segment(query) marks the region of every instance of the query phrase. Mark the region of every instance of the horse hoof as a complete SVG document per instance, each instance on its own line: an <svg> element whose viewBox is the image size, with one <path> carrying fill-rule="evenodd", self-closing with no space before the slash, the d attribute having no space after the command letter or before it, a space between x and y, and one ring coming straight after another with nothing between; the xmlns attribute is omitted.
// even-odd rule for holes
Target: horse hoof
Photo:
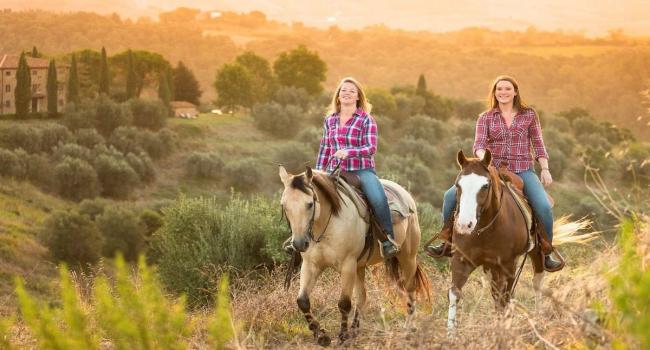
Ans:
<svg viewBox="0 0 650 350"><path fill-rule="evenodd" d="M342 344L346 342L348 340L352 338L348 332L343 332L341 333L340 333L338 337L339 337L339 343Z"/></svg>
<svg viewBox="0 0 650 350"><path fill-rule="evenodd" d="M330 345L331 343L331 338L327 335L324 334L317 337L317 343L321 346L326 347Z"/></svg>

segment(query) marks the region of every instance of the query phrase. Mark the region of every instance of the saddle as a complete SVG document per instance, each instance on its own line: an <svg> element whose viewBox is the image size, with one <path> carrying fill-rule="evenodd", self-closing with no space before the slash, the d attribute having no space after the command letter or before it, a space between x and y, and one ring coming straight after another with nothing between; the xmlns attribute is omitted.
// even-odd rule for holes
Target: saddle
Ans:
<svg viewBox="0 0 650 350"><path fill-rule="evenodd" d="M546 233L543 226L537 217L532 214L532 208L524 194L523 189L523 180L517 175L507 169L507 162L503 162L498 169L498 174L513 197L524 217L526 222L529 234L529 245L527 252L533 250L535 246L540 246L542 254L550 254L553 250L552 245L548 242ZM552 208L554 203L551 196L547 193Z"/></svg>

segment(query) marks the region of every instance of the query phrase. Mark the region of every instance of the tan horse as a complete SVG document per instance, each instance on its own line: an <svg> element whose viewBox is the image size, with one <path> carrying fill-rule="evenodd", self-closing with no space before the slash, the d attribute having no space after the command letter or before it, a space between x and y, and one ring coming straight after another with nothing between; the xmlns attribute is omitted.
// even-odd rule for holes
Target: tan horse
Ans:
<svg viewBox="0 0 650 350"><path fill-rule="evenodd" d="M297 303L319 345L326 346L332 341L311 313L309 295L321 273L328 267L333 268L341 274L341 290L338 305L342 317L339 340L344 342L357 332L366 301L365 273L366 267L383 261L378 249L371 249L373 255L363 254L369 225L365 218L368 208L357 209L353 199L343 191L337 191L335 182L324 173L307 168L306 172L296 175L288 174L284 167L280 167L279 174L284 186L281 200L281 204L290 226L293 247L301 253L303 261L300 272L300 284ZM410 327L415 309L415 293L424 292L428 297L429 285L428 281L418 264L416 258L421 236L417 213L413 213L406 218L394 222L395 241L400 248L399 254L389 261L391 276L407 294L407 315L405 327ZM409 207L415 208L415 202L408 192L393 182L381 180L384 185L388 184L399 191L401 196L409 201ZM348 318L352 307L351 296L355 291L356 307L350 329L348 329Z"/></svg>
<svg viewBox="0 0 650 350"><path fill-rule="evenodd" d="M456 157L461 170L456 180L458 205L453 230L454 253L451 261L452 285L449 291L448 331L452 332L455 325L457 303L461 296L461 291L471 273L481 265L486 272L490 273L492 278L491 289L497 308L501 309L509 302L515 281L516 259L528 252L528 231L527 224L513 197L500 180L497 170L491 166L491 154L488 149L483 158L466 158L461 149ZM590 224L586 219L567 223L564 218L557 221L554 242L555 246L571 242L583 242L593 238L593 234L574 236L577 231ZM537 246L527 254L531 259L534 271L533 284L536 294L536 302L541 301L541 290L544 273L542 255Z"/></svg>

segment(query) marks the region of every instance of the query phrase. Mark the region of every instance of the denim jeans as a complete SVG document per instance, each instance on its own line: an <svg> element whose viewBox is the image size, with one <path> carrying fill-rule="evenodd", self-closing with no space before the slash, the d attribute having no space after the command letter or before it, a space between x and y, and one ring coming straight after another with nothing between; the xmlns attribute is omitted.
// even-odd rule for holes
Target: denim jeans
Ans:
<svg viewBox="0 0 650 350"><path fill-rule="evenodd" d="M544 226L548 236L549 242L552 242L553 236L553 215L551 206L543 186L538 177L532 169L530 169L516 174L524 181L524 193L530 204L534 213ZM443 208L443 222L447 222L456 206L456 187L453 186L444 193Z"/></svg>
<svg viewBox="0 0 650 350"><path fill-rule="evenodd" d="M394 239L391 215L384 189L377 176L374 169L370 168L349 172L358 175L361 183L362 190L366 196L371 207L379 223L386 234Z"/></svg>

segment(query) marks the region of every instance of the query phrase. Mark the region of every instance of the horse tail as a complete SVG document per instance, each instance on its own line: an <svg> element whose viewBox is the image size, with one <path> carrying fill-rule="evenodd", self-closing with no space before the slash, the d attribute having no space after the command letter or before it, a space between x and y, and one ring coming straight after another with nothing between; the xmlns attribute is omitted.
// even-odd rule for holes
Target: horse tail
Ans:
<svg viewBox="0 0 650 350"><path fill-rule="evenodd" d="M585 217L578 220L570 220L570 216L566 215L554 221L554 226L553 245L558 246L569 243L578 243L583 244L595 239L600 232L594 232L579 234L577 233L591 227L592 221Z"/></svg>
<svg viewBox="0 0 650 350"><path fill-rule="evenodd" d="M417 295L425 296L427 301L430 302L431 300L431 296L430 292L431 288L429 280L427 276L422 269L419 264L416 266L415 279L416 287L415 291Z"/></svg>
<svg viewBox="0 0 650 350"><path fill-rule="evenodd" d="M401 281L399 269L399 262L397 257L393 257L385 260L385 264L386 272L389 278L397 285L400 290L404 290L403 282Z"/></svg>

